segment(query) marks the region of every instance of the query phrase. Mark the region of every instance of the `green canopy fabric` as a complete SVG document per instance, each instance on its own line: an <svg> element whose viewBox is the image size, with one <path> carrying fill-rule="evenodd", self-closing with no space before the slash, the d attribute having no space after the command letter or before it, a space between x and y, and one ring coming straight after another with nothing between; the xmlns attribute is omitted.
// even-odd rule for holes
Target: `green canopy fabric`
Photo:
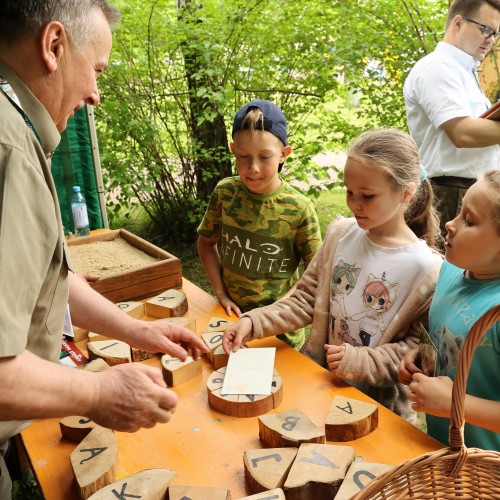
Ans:
<svg viewBox="0 0 500 500"><path fill-rule="evenodd" d="M72 186L79 185L82 193L86 200L90 226L91 230L104 227L98 190L91 140L87 106L76 112L73 118L69 119L67 128L61 136L61 141L52 158L52 173L57 191L65 234L69 232L75 233L71 207Z"/></svg>

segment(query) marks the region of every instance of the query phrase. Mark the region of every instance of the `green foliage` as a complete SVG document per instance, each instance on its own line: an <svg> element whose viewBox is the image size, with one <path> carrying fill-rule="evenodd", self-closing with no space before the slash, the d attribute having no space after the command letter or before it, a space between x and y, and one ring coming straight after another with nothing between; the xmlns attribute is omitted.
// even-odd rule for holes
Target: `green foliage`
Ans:
<svg viewBox="0 0 500 500"><path fill-rule="evenodd" d="M289 124L289 140L295 151L283 170L285 178L305 183L313 179L319 180L308 190L311 195L338 185L325 170L312 163L313 155L345 145L364 128L386 126L406 127L401 86L409 69L418 58L433 48L442 28L447 4L443 1L369 0L346 0L330 3L301 0L225 0L183 1L159 0L144 3L137 0L115 0L123 15L123 22L116 32L110 67L100 83L103 102L96 112L106 185L116 212L138 203L143 206L158 232L186 242L191 240L215 183L231 172L230 133L234 112L253 97L273 100L283 109Z"/></svg>
<svg viewBox="0 0 500 500"><path fill-rule="evenodd" d="M322 234L324 236L328 225L336 216L340 215L346 217L353 216L346 204L346 196L345 189L341 188L336 188L322 193L315 201L315 205Z"/></svg>
<svg viewBox="0 0 500 500"><path fill-rule="evenodd" d="M442 37L448 2L444 0L417 0L410 2L406 0L379 0L375 2L367 0L346 0L336 3L337 21L332 27L332 36L335 40L336 56L343 62L342 71L349 91L360 99L360 106L358 112L366 121L366 128L393 126L406 129L406 119L402 87L406 76L417 60L433 50L436 44Z"/></svg>
<svg viewBox="0 0 500 500"><path fill-rule="evenodd" d="M44 498L35 480L31 469L23 471L21 478L13 481L12 492L12 500L41 500Z"/></svg>

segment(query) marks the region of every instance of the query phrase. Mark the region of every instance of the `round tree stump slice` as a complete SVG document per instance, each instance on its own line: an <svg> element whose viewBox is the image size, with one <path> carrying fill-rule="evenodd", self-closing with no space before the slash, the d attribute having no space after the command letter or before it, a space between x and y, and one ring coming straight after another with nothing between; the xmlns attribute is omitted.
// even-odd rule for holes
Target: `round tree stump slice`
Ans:
<svg viewBox="0 0 500 500"><path fill-rule="evenodd" d="M187 298L184 292L174 289L169 289L150 299L145 302L145 308L147 316L152 316L156 318L165 318L182 316L188 311L188 303Z"/></svg>
<svg viewBox="0 0 500 500"><path fill-rule="evenodd" d="M171 387L176 386L190 379L202 374L202 362L201 358L194 360L192 356L187 356L186 360L184 361L166 354L164 354L161 359L161 364L163 377L168 386Z"/></svg>
<svg viewBox="0 0 500 500"><path fill-rule="evenodd" d="M225 375L226 367L222 367L211 374L207 381L208 400L211 407L220 412L226 415L245 418L257 416L267 412L279 406L282 400L283 394L283 382L278 372L274 370L270 395L228 395L222 396L221 391L223 384Z"/></svg>
<svg viewBox="0 0 500 500"><path fill-rule="evenodd" d="M348 500L358 493L377 476L381 475L394 467L391 465L369 462L355 460L351 465L341 486L335 498L341 500Z"/></svg>
<svg viewBox="0 0 500 500"><path fill-rule="evenodd" d="M97 358L93 360L88 362L83 368L85 370L93 372L100 372L105 370L106 369L110 368L110 365L105 361L101 358Z"/></svg>
<svg viewBox="0 0 500 500"><path fill-rule="evenodd" d="M201 486L179 485L171 485L168 490L169 496L169 500L197 500L195 499L204 500L231 500L231 495L229 490L225 488Z"/></svg>
<svg viewBox="0 0 500 500"><path fill-rule="evenodd" d="M118 448L116 438L112 430L97 426L92 430L70 454L70 459L75 478L79 489L81 499L86 500L93 494L117 479L118 471Z"/></svg>
<svg viewBox="0 0 500 500"><path fill-rule="evenodd" d="M131 499L152 500L168 498L167 492L169 488L171 481L177 477L176 473L170 470L164 469L147 469L134 474L114 482L103 488L91 496L89 500Z"/></svg>
<svg viewBox="0 0 500 500"><path fill-rule="evenodd" d="M290 409L277 413L273 413L259 417L259 436L264 446L273 448L280 447L299 447L301 443L325 443L325 432L314 424L307 416L297 409Z"/></svg>
<svg viewBox="0 0 500 500"><path fill-rule="evenodd" d="M251 492L256 493L263 492L271 489L280 488L284 485L286 478L298 452L298 448L272 448L268 449L252 449L245 451L243 458L246 482Z"/></svg>
<svg viewBox="0 0 500 500"><path fill-rule="evenodd" d="M131 349L129 345L124 342L117 340L107 340L105 341L88 342L87 347L90 362L91 361L98 358L103 359L108 365L112 366L125 363L131 363Z"/></svg>
<svg viewBox="0 0 500 500"><path fill-rule="evenodd" d="M373 404L337 395L333 400L325 422L326 439L330 441L340 442L351 441L364 436L376 429L378 425L378 407Z"/></svg>
<svg viewBox="0 0 500 500"><path fill-rule="evenodd" d="M238 500L286 500L283 490L280 488L275 488L277 489L267 490L264 492L249 496L243 497Z"/></svg>
<svg viewBox="0 0 500 500"><path fill-rule="evenodd" d="M224 349L223 349L222 345L220 345L214 350L213 355L213 362L215 370L217 370L228 365L229 355L225 353Z"/></svg>
<svg viewBox="0 0 500 500"><path fill-rule="evenodd" d="M295 460L291 468L284 485L284 489L287 500L334 499L348 469L354 458L354 448L350 446L340 446L327 444L305 443L300 446Z"/></svg>
<svg viewBox="0 0 500 500"><path fill-rule="evenodd" d="M61 433L64 438L76 443L80 443L97 425L94 421L82 416L70 416L62 419L59 423Z"/></svg>

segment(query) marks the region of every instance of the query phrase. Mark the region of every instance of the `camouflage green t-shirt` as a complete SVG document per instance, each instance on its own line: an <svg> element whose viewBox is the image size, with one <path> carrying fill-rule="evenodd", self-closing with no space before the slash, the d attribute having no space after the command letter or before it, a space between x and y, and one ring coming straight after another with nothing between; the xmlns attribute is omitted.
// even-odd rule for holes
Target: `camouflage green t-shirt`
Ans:
<svg viewBox="0 0 500 500"><path fill-rule="evenodd" d="M298 265L302 259L307 266L320 246L321 236L319 224L313 202L284 181L278 190L268 195L257 195L250 193L239 177L230 177L219 182L211 196L205 215L198 229L199 234L208 238L218 237L221 262L223 270L223 279L233 301L244 311L273 303L284 295L298 279ZM302 339L288 335L287 342L295 347L304 340L302 335Z"/></svg>

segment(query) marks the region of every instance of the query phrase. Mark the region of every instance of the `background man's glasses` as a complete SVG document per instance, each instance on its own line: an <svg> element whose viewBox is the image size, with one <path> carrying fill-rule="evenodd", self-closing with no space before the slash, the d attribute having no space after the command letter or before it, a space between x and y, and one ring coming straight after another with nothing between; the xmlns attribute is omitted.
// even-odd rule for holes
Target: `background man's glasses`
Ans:
<svg viewBox="0 0 500 500"><path fill-rule="evenodd" d="M482 36L485 38L489 38L492 35L495 40L500 36L500 32L495 31L489 27L474 20L465 16L462 16L462 18L471 23L478 25L481 29Z"/></svg>

